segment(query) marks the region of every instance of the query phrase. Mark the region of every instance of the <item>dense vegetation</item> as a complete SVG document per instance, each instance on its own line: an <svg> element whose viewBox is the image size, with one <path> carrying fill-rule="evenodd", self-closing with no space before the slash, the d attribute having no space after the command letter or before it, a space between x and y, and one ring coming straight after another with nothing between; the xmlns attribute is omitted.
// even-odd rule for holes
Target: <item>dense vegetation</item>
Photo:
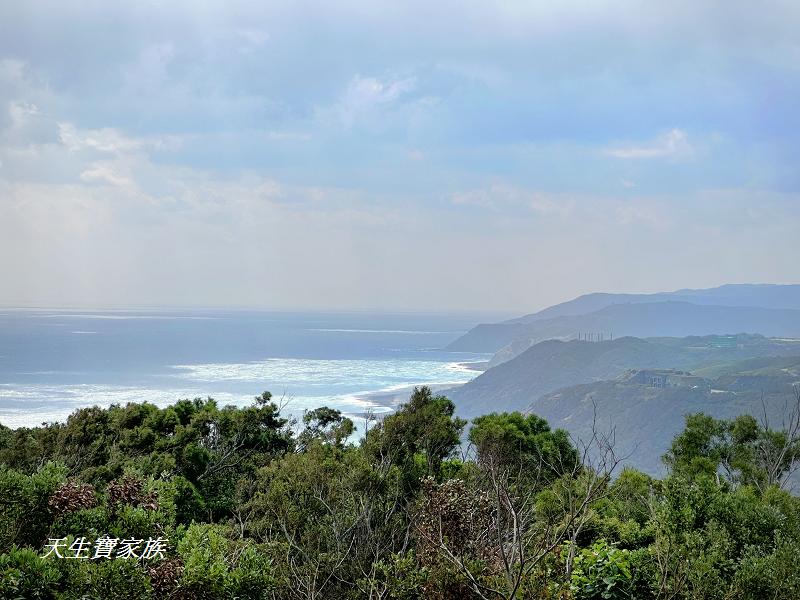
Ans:
<svg viewBox="0 0 800 600"><path fill-rule="evenodd" d="M354 443L354 424L334 409L322 408L306 413L300 424L286 421L267 392L247 408L220 407L212 400L184 400L163 410L149 404L80 409L64 424L0 431L0 598L368 598L372 599L549 598L569 599L632 598L800 598L800 575L793 562L800 553L800 500L783 489L798 460L798 423L795 412L778 431L746 415L729 421L693 414L665 457L669 475L661 481L629 469L616 472L621 458L614 452L613 435L593 430L591 439L579 444L537 416L511 413L485 415L472 421L468 444L462 443L466 422L454 416L454 404L422 387L394 415L364 425L368 430ZM95 540L102 537L169 539L166 555L145 560L42 558L50 538Z"/></svg>

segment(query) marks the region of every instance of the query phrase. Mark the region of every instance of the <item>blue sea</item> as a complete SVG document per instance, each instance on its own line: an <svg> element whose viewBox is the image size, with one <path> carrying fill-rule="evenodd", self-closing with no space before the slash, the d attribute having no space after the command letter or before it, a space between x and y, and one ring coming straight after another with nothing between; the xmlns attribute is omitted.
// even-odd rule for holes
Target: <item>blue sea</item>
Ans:
<svg viewBox="0 0 800 600"><path fill-rule="evenodd" d="M147 401L163 407L182 398L213 397L221 404L246 405L266 389L286 406L284 412L297 417L305 410L328 404L355 418L369 411L377 413L391 411L390 397L401 398L412 386L421 384L458 385L479 374L464 364L488 359L487 355L448 352L441 349L478 322L499 319L500 315L371 314L363 313L305 313L205 310L92 310L0 309L0 423L8 427L33 426L46 422L64 421L76 408Z"/></svg>

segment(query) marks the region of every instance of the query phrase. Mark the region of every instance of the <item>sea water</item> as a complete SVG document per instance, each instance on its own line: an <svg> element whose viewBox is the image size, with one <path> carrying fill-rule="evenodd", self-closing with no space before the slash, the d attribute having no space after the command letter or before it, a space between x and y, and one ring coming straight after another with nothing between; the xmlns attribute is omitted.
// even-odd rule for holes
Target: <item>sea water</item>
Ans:
<svg viewBox="0 0 800 600"><path fill-rule="evenodd" d="M462 384L478 374L461 363L487 359L486 355L446 352L442 348L478 322L498 320L496 315L464 315L340 313L304 313L216 310L98 310L0 309L0 424L10 427L33 426L46 422L65 420L76 408L147 401L163 407L182 398L213 397L221 404L248 405L256 395L268 390L285 406L284 413L294 415L326 404L352 416L389 411L392 407L378 400L386 393L422 384Z"/></svg>

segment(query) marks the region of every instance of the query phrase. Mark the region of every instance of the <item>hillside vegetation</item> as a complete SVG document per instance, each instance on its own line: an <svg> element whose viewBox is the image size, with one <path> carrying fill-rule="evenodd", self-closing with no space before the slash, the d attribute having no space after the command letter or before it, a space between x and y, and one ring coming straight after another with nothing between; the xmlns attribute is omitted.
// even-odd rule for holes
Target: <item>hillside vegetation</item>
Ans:
<svg viewBox="0 0 800 600"><path fill-rule="evenodd" d="M655 387L650 383L642 383L643 376L662 375L664 371L632 371L614 380L572 386L547 394L530 404L527 410L542 416L556 426L564 427L578 437L589 435L594 420L604 427L615 427L615 437L620 453L626 457L626 463L651 474L664 473L660 458L669 446L671 440L683 428L685 415L702 412L717 418L731 419L739 415L747 414L766 419L776 427L782 426L787 406L792 404L800 377L800 357L747 360L724 368L715 367L708 370L722 373L712 378L679 376L665 387Z"/></svg>
<svg viewBox="0 0 800 600"><path fill-rule="evenodd" d="M545 394L567 386L615 379L631 369L657 368L690 370L718 368L723 370L745 359L758 358L769 361L771 357L800 355L800 341L770 339L759 335L740 334L735 336L715 336L643 339L631 337L617 338L612 341L596 342L547 340L536 344L515 358L489 369L468 383L448 392L457 405L459 414L469 417L484 413L487 409L500 410L522 410Z"/></svg>
<svg viewBox="0 0 800 600"><path fill-rule="evenodd" d="M666 476L659 480L633 469L619 470L621 457L613 436L595 426L581 442L534 414L494 413L473 419L466 450L459 444L465 425L451 401L420 387L396 413L370 425L358 443L352 441L354 424L335 410L324 407L307 413L300 424L288 422L266 392L248 408L220 407L212 400L183 400L165 409L143 404L77 410L66 423L0 431L0 598L258 599L645 599L791 599L800 597L800 577L794 563L800 550L800 500L784 489L800 458L800 412L792 405L784 428L773 428L745 415L726 420L693 414L665 451ZM147 556L135 543L155 538L163 542L163 553ZM139 554L112 553L118 542ZM43 556L55 547L66 557Z"/></svg>

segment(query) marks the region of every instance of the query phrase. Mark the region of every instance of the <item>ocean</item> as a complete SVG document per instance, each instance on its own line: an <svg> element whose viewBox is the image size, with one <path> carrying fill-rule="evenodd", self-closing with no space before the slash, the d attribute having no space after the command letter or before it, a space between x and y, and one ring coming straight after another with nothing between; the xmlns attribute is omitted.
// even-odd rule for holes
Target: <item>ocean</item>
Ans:
<svg viewBox="0 0 800 600"><path fill-rule="evenodd" d="M35 426L45 422L64 421L76 408L147 401L163 407L183 398L213 397L221 404L245 406L267 389L285 406L283 414L298 417L306 410L327 404L356 419L368 411L384 413L414 385L429 384L439 387L464 383L479 373L464 364L486 360L486 355L443 351L445 346L478 322L497 320L497 315L376 314L362 313L304 313L216 310L94 310L0 309L0 424L10 427Z"/></svg>

